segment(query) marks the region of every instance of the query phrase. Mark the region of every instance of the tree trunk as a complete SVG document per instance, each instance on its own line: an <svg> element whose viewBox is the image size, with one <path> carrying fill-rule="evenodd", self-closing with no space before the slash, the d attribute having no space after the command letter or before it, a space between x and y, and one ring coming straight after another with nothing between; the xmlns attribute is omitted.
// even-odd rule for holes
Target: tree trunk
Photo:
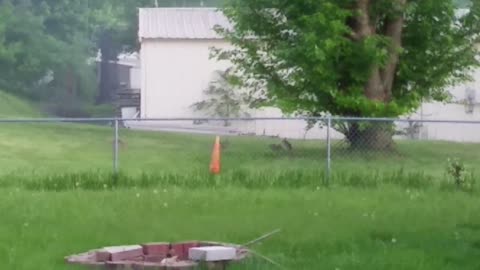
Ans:
<svg viewBox="0 0 480 270"><path fill-rule="evenodd" d="M115 89L116 86L115 77L113 76L110 61L117 61L117 53L113 45L113 42L109 31L105 31L100 39L100 46L101 57L100 74L99 93L96 100L96 104L102 104L107 103L110 101L112 93Z"/></svg>
<svg viewBox="0 0 480 270"><path fill-rule="evenodd" d="M377 122L365 122L361 123L359 122L357 123L352 123L349 127L345 135L349 143L352 150L364 151L368 150L377 151L389 151L394 149L394 143L392 138L393 134L393 123Z"/></svg>
<svg viewBox="0 0 480 270"><path fill-rule="evenodd" d="M370 67L371 74L366 83L364 89L364 95L370 100L386 104L392 101L392 90L394 83L399 57L399 53L402 45L403 15L403 10L406 4L407 0L394 0L392 5L396 10L391 14L398 14L389 16L382 21L383 25L383 29L377 29L378 22L370 12L373 0L357 0L356 10L358 13L352 24L352 37L356 42L361 42L370 37L377 35L381 35L390 38L392 45L388 48L389 54L389 58L385 66L381 66L375 65ZM352 133L346 135L352 147L357 148L368 148L376 150L391 148L393 145L393 134L387 124L383 123L370 123L361 129L358 124L352 124L350 129Z"/></svg>

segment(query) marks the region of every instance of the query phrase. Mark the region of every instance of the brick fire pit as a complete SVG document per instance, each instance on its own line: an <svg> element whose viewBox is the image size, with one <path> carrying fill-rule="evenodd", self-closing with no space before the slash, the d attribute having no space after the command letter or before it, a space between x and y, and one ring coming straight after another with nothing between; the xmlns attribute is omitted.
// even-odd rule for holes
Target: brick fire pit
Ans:
<svg viewBox="0 0 480 270"><path fill-rule="evenodd" d="M180 243L148 243L140 245L125 246L107 247L80 254L69 256L65 258L67 263L71 264L82 265L97 269L119 269L156 269L160 270L167 269L177 269L186 270L195 269L202 262L189 260L189 252L191 248L196 249L206 247L231 248L235 249L235 257L228 261L207 262L210 269L225 269L227 263L240 261L246 258L249 253L248 249L236 245L230 244L211 242L189 241Z"/></svg>

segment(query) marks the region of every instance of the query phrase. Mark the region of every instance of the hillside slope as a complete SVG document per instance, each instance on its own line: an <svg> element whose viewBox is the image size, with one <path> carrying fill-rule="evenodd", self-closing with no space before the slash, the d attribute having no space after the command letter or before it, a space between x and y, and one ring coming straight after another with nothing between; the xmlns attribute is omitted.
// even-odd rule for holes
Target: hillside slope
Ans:
<svg viewBox="0 0 480 270"><path fill-rule="evenodd" d="M12 95L4 92L0 90L0 118L11 118L20 117L24 118L29 117L38 117L42 114L30 103Z"/></svg>

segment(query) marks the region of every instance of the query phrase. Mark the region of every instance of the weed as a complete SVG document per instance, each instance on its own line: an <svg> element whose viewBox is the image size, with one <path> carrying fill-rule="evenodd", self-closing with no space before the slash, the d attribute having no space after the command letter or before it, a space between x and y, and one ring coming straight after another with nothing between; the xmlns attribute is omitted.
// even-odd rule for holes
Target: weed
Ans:
<svg viewBox="0 0 480 270"><path fill-rule="evenodd" d="M459 189L467 191L472 191L474 187L475 181L473 174L468 171L465 165L459 158L450 159L450 157L447 161L447 173L449 177L450 182L452 182Z"/></svg>

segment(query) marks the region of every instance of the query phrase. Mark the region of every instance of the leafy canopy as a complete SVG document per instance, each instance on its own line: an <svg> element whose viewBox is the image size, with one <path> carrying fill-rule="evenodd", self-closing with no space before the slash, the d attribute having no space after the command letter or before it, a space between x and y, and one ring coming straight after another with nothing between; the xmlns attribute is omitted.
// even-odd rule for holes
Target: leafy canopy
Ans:
<svg viewBox="0 0 480 270"><path fill-rule="evenodd" d="M446 91L450 86L469 79L470 71L479 65L479 53L475 48L480 31L480 4L476 0L467 14L459 15L453 0L380 0L376 1L360 0L231 0L225 8L225 14L234 24L233 29L217 29L236 47L228 50L214 50L217 58L231 60L241 78L244 86L251 90L251 94L257 101L256 105L275 105L287 113L301 113L314 116L329 113L336 115L361 116L399 116L417 109L423 100L445 101L448 96Z"/></svg>

